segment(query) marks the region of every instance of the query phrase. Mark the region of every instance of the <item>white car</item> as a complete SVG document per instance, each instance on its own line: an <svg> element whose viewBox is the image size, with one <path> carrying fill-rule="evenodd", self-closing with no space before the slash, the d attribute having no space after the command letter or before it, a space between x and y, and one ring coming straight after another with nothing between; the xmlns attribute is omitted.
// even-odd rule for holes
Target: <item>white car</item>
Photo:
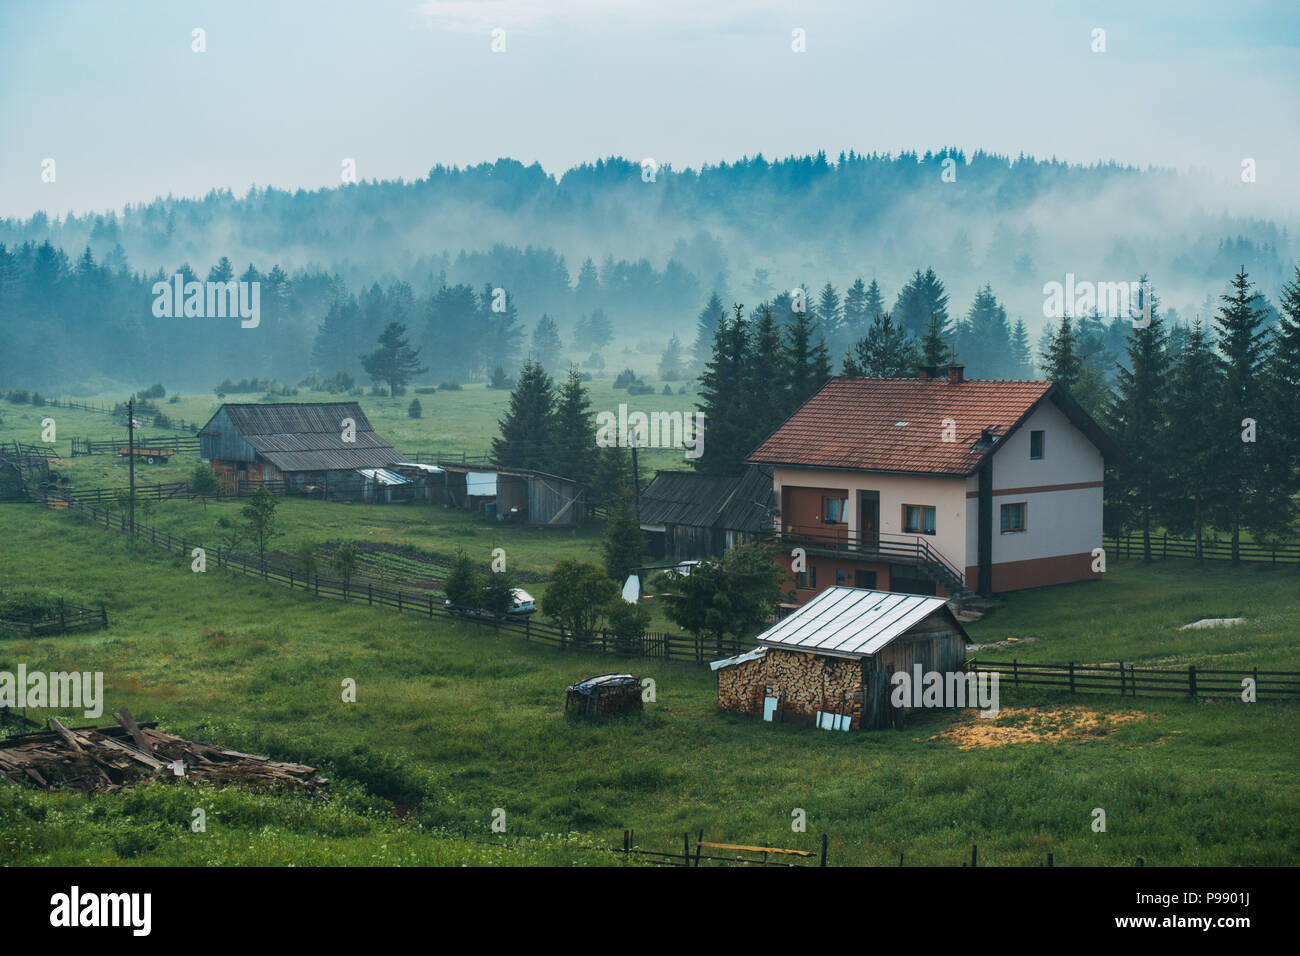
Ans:
<svg viewBox="0 0 1300 956"><path fill-rule="evenodd" d="M525 616L535 613L537 609L536 601L529 593L520 588L513 588L512 593L512 604L508 614L514 616Z"/></svg>

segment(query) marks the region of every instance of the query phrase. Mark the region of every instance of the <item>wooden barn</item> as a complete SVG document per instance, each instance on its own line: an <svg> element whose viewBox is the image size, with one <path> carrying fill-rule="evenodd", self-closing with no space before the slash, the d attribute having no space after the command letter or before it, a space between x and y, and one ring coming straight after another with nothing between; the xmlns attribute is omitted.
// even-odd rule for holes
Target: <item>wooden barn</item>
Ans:
<svg viewBox="0 0 1300 956"><path fill-rule="evenodd" d="M710 664L717 675L719 707L731 711L762 716L765 720L808 724L834 730L867 729L901 726L908 708L895 709L890 702L891 677L898 672L913 674L918 665L923 672L965 672L968 636L942 598L831 586L757 638L757 650Z"/></svg>
<svg viewBox="0 0 1300 956"><path fill-rule="evenodd" d="M357 402L326 403L223 404L199 433L201 457L209 461L224 490L232 489L242 482L283 481L287 492L296 493L314 488L327 493L330 487L352 491L362 489L369 479L359 469L386 469L402 458L374 429ZM343 423L349 418L353 423L349 429Z"/></svg>
<svg viewBox="0 0 1300 956"><path fill-rule="evenodd" d="M498 469L487 466L471 466L449 462L439 462L445 473L445 504L499 520L537 525L576 525L586 521L586 489L575 480L531 470L515 469Z"/></svg>
<svg viewBox="0 0 1300 956"><path fill-rule="evenodd" d="M659 471L640 497L641 530L647 533L651 554L672 561L704 559L720 556L725 550L772 532L775 503L772 486L773 472L770 467L749 465L739 476L714 476L695 472Z"/></svg>

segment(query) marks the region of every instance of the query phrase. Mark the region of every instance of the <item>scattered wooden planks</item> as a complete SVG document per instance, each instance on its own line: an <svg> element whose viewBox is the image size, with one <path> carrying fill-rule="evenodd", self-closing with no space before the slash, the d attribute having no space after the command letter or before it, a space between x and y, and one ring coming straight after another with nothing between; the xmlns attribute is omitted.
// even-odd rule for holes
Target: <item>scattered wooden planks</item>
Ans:
<svg viewBox="0 0 1300 956"><path fill-rule="evenodd" d="M219 784L230 783L252 786L291 786L313 794L328 781L318 776L314 767L273 761L266 757L242 753L160 732L153 723L138 724L125 707L115 714L119 727L67 729L54 717L50 721L53 731L27 734L0 740L0 773L11 780L31 782L45 790L79 790L83 792L113 792L131 784L160 775L168 779L186 777Z"/></svg>

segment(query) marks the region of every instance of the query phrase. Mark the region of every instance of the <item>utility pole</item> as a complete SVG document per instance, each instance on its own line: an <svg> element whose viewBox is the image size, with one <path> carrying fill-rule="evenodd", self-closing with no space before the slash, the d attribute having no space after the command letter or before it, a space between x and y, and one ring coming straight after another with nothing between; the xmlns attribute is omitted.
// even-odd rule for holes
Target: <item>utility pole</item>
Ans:
<svg viewBox="0 0 1300 956"><path fill-rule="evenodd" d="M128 400L128 452L130 481L129 500L129 529L130 539L133 543L135 536L135 478L134 474L135 458L134 453L135 449L134 442L134 395Z"/></svg>

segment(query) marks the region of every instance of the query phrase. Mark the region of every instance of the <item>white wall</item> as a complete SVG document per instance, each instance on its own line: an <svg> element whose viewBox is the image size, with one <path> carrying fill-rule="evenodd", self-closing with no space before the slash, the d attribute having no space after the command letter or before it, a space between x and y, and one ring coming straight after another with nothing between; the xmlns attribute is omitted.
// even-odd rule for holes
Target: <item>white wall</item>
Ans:
<svg viewBox="0 0 1300 956"><path fill-rule="evenodd" d="M880 532L891 534L902 534L902 504L935 506L936 512L936 533L932 535L906 535L924 539L957 569L962 570L961 556L966 553L967 506L966 487L962 478L910 476L866 472L776 467L774 471L775 501L782 502L781 490L784 485L800 487L846 488L848 492L847 525L855 533L859 525L857 492L861 490L878 491L880 498ZM969 503L972 509L976 505L973 499Z"/></svg>

